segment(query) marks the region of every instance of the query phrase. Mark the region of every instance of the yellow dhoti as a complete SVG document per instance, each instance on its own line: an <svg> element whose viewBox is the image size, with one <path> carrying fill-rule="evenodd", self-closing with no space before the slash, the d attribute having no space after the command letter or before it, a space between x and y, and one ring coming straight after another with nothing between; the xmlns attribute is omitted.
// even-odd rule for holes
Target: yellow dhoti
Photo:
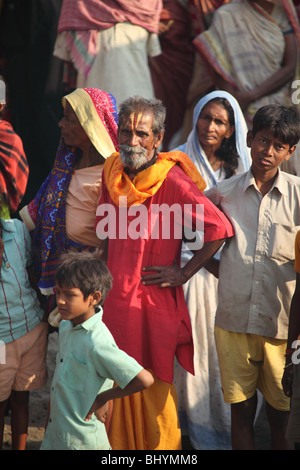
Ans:
<svg viewBox="0 0 300 470"><path fill-rule="evenodd" d="M181 450L181 434L177 410L177 398L175 386L159 380L155 377L154 383L150 388L134 394L114 401L109 433L109 439L113 450Z"/></svg>

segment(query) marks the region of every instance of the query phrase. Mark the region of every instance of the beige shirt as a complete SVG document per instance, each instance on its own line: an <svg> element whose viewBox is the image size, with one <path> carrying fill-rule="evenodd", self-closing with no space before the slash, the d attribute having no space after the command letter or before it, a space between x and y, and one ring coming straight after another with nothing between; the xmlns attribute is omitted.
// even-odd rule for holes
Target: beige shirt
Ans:
<svg viewBox="0 0 300 470"><path fill-rule="evenodd" d="M97 204L100 197L103 165L99 165L74 171L70 183L66 200L66 233L69 238L78 243L94 246L98 246L100 241L95 232L95 223Z"/></svg>
<svg viewBox="0 0 300 470"><path fill-rule="evenodd" d="M283 339L287 339L288 321L290 305L295 286L294 259L295 261L294 247L296 234L300 227L300 178L280 171L270 191L263 197L258 189L251 171L252 170L219 183L204 194L222 209L234 226L235 236L226 243L221 254L219 285L219 300L216 316L216 325L226 330Z"/></svg>

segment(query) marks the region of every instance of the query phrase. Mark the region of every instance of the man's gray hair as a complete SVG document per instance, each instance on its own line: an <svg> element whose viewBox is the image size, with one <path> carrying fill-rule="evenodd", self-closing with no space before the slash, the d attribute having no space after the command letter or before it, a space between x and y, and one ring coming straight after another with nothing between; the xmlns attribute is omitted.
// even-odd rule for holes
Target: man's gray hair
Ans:
<svg viewBox="0 0 300 470"><path fill-rule="evenodd" d="M127 99L121 103L118 115L119 127L122 122L123 118L135 112L140 112L151 111L154 116L152 132L156 134L159 134L163 132L165 128L166 109L161 100L155 98L153 99L147 99L140 96L134 96Z"/></svg>

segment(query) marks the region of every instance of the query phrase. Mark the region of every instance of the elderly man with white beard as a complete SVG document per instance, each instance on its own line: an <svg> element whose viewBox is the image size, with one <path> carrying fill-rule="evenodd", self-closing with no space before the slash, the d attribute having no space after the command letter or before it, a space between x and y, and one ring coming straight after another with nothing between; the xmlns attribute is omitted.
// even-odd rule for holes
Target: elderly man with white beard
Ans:
<svg viewBox="0 0 300 470"><path fill-rule="evenodd" d="M155 382L148 390L114 402L109 437L113 450L181 450L181 435L177 411L177 401L173 378L174 356L186 370L193 374L193 344L190 320L183 293L182 285L196 273L214 254L227 238L234 235L232 227L228 220L202 193L205 183L192 162L186 154L177 151L162 153L158 151L164 135L165 108L159 100L150 100L133 96L120 105L118 137L121 152L112 154L106 161L103 172L102 193L97 210L96 229L98 237L107 240L107 265L113 276L113 287L105 301L103 320L112 333L118 346L133 357L153 374ZM195 238L191 239L194 255L184 267L180 267L181 244L186 233L192 233ZM153 207L162 209L156 212L156 230L153 231ZM186 220L192 222L189 231L184 231ZM141 221L146 223L142 229L138 227ZM170 208L178 208L172 216ZM180 225L180 237L176 234ZM144 216L136 218L137 212ZM188 209L189 217L184 216Z"/></svg>

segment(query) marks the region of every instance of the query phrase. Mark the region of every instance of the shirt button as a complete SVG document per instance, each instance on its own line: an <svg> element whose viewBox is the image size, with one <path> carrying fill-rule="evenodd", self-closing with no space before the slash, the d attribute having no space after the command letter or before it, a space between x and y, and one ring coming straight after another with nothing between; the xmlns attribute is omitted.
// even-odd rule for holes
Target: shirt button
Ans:
<svg viewBox="0 0 300 470"><path fill-rule="evenodd" d="M253 305L253 309L256 309L256 305Z"/></svg>

